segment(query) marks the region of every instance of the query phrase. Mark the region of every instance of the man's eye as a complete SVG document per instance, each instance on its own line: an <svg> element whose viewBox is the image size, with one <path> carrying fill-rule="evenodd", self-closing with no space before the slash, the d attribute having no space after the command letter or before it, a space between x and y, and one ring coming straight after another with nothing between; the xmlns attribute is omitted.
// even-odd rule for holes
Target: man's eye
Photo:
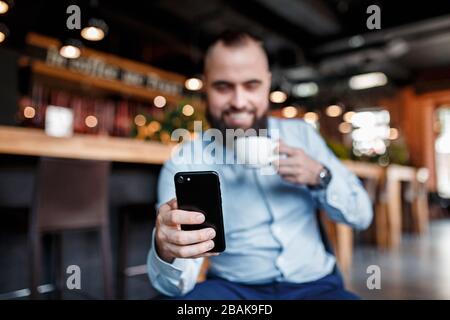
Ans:
<svg viewBox="0 0 450 320"><path fill-rule="evenodd" d="M256 90L260 85L260 83L256 83L256 82L254 83L250 83L246 84L246 89L249 90Z"/></svg>
<svg viewBox="0 0 450 320"><path fill-rule="evenodd" d="M224 92L230 89L230 86L223 84L224 85L219 85L215 86L216 90L220 92Z"/></svg>

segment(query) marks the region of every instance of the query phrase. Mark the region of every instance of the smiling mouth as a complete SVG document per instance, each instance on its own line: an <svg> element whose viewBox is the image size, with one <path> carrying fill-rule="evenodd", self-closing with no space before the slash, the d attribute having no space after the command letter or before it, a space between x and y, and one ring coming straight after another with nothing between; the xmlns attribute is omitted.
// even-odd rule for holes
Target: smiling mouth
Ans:
<svg viewBox="0 0 450 320"><path fill-rule="evenodd" d="M253 123L255 116L254 112L249 111L245 110L239 111L231 110L233 111L228 111L224 113L224 120L226 124L227 122L227 126L234 128L244 128L250 127Z"/></svg>
<svg viewBox="0 0 450 320"><path fill-rule="evenodd" d="M254 117L254 113L249 111L242 111L236 112L238 111L235 111L231 112L226 112L226 114L225 115L232 120L239 121L249 120L253 118Z"/></svg>

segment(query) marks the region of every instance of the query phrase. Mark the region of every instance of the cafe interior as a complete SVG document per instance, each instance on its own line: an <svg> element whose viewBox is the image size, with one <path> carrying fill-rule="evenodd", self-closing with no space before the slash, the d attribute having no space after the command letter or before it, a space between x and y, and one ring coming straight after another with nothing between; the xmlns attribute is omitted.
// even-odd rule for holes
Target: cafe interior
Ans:
<svg viewBox="0 0 450 320"><path fill-rule="evenodd" d="M152 299L158 294L149 281L146 264L156 213L158 173L177 143L170 139L174 129L183 128L192 132L194 120L205 120L205 96L202 79L203 59L208 43L226 29L245 30L261 38L268 53L272 78L269 114L275 117L302 119L318 131L335 154L362 182L372 202L374 217L369 229L361 231L332 221L319 212L348 289L365 299L450 299L450 5L448 1L407 2L380 0L209 0L108 1L104 0L56 1L32 0L0 0L0 299ZM74 290L65 284L74 271L81 271L81 287ZM379 272L380 281L370 281L375 272Z"/></svg>

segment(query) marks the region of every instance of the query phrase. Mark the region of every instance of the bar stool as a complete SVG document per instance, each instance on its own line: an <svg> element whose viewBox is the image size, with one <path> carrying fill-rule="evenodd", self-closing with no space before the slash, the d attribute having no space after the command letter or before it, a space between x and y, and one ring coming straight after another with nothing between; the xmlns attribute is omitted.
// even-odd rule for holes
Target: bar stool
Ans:
<svg viewBox="0 0 450 320"><path fill-rule="evenodd" d="M118 210L117 268L116 272L117 290L117 299L127 299L127 292L128 278L136 276L143 276L147 277L146 258L151 241L151 235L156 216L155 209L157 179L159 172L159 168L147 166L133 165L127 165L126 167L114 164L114 173L111 177L110 182L110 192L114 205ZM143 246L134 242L133 239L136 234L136 229L137 223L144 223L148 231L148 238ZM137 256L131 253L137 253L143 259L132 259Z"/></svg>
<svg viewBox="0 0 450 320"><path fill-rule="evenodd" d="M411 232L420 235L425 234L428 228L429 221L428 200L428 191L426 185L429 176L428 169L424 168L415 169L415 178L410 181L402 181L401 185L402 189L402 223L403 231Z"/></svg>
<svg viewBox="0 0 450 320"><path fill-rule="evenodd" d="M41 271L42 253L41 242L44 235L53 235L55 240L57 261L56 276L56 285L58 297L61 297L62 289L62 276L61 236L64 231L77 230L95 230L100 232L101 244L101 252L103 265L102 269L103 275L105 298L109 299L113 298L112 271L111 243L109 225L108 196L108 179L110 171L110 163L102 161L45 158L41 158L39 163L32 211L30 219L30 225L31 283L31 293L33 298L38 298L38 286L41 279Z"/></svg>
<svg viewBox="0 0 450 320"><path fill-rule="evenodd" d="M1 154L0 157L0 214L1 222L0 235L3 240L0 259L2 274L0 277L2 283L0 290L0 300L24 298L29 296L29 283L27 271L28 265L23 265L22 261L27 258L26 253L29 215L33 197L33 190L35 179L35 175L37 160L33 157L21 157ZM7 248L7 252L3 250Z"/></svg>
<svg viewBox="0 0 450 320"><path fill-rule="evenodd" d="M156 215L154 207L154 204L143 204L132 204L126 205L120 208L119 219L118 249L117 274L117 298L122 300L127 298L127 283L128 278L136 276L145 276L147 279L147 267L145 259L149 250L152 231L154 224L153 220ZM151 221L148 231L148 239L146 243L148 247L142 255L142 262L134 265L130 265L131 250L138 248L131 242L134 231L133 226L138 219L147 224L147 222ZM143 214L145 214L145 220L142 218Z"/></svg>

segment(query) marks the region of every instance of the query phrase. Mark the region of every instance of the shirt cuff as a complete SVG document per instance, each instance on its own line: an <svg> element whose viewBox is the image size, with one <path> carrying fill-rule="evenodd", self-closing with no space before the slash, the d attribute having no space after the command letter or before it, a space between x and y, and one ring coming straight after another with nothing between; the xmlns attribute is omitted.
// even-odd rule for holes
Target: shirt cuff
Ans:
<svg viewBox="0 0 450 320"><path fill-rule="evenodd" d="M345 209L347 209L348 199L351 199L351 194L357 193L356 186L350 181L348 177L343 178L336 172L331 169L332 178L327 187L323 189L312 190L313 195L321 204L333 207L339 211L344 212L349 211Z"/></svg>
<svg viewBox="0 0 450 320"><path fill-rule="evenodd" d="M156 248L155 239L155 228L152 233L152 247L150 251L148 264L149 272L156 276L160 274L169 279L176 281L180 279L182 274L182 270L177 267L177 259L175 259L173 263L169 263L163 260L158 256Z"/></svg>

